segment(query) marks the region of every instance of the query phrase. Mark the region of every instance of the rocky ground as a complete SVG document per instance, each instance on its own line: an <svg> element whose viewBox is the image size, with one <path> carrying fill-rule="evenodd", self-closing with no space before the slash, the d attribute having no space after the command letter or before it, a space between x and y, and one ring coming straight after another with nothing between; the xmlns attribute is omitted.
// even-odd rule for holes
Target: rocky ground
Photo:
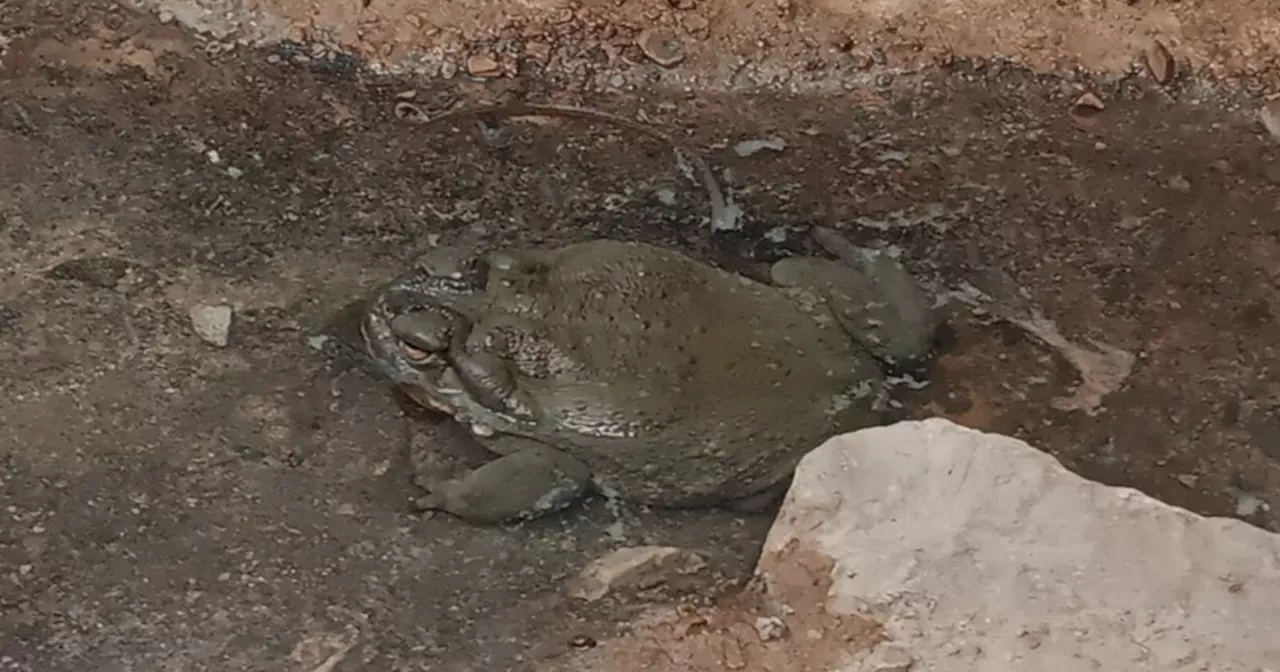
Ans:
<svg viewBox="0 0 1280 672"><path fill-rule="evenodd" d="M825 92L683 91L659 84L704 71L622 66L603 56L468 77L467 68L489 64L455 58L451 78L370 73L359 60L326 47L289 43L248 49L106 3L28 2L0 6L0 335L0 508L0 669L436 670L519 669L611 636L651 594L584 605L565 597L562 584L590 560L618 546L657 542L705 551L710 568L669 590L695 600L748 570L770 519L711 512L672 514L594 505L520 528L478 529L410 513L409 461L413 450L467 451L454 426L408 410L346 355L327 325L343 306L432 244L541 245L607 235L668 244L739 271L808 246L807 226L837 226L858 242L891 244L956 310L931 386L913 395L909 410L1027 439L1090 478L1138 488L1173 504L1280 530L1280 385L1271 333L1280 303L1280 151L1259 120L1266 78L1226 86L1182 73L1040 74L998 61L942 58L937 66L905 72L871 49L830 47L856 61L812 71ZM660 144L599 125L556 120L425 130L395 112L407 100L427 112L509 98L572 103L649 121L702 148L743 214L736 230L709 230L704 196ZM228 345L210 344L192 329L191 309L220 304L234 309ZM962 302L977 287L995 301L976 308Z"/></svg>

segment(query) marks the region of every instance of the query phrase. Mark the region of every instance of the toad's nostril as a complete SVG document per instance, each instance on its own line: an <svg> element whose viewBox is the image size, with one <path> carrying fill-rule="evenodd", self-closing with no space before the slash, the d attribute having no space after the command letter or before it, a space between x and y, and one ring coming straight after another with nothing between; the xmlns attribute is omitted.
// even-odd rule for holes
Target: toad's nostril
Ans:
<svg viewBox="0 0 1280 672"><path fill-rule="evenodd" d="M461 382L456 373L450 368L446 368L441 374L437 383L438 390L441 394L450 395L462 394L463 391Z"/></svg>
<svg viewBox="0 0 1280 672"><path fill-rule="evenodd" d="M470 259L458 249L450 247L440 247L427 252L419 257L415 262L415 267L429 277L440 278L463 279L467 274L470 265Z"/></svg>
<svg viewBox="0 0 1280 672"><path fill-rule="evenodd" d="M449 348L451 335L459 328L459 318L441 309L422 309L398 315L391 322L391 331L401 343L403 348L410 348L428 353L439 352Z"/></svg>

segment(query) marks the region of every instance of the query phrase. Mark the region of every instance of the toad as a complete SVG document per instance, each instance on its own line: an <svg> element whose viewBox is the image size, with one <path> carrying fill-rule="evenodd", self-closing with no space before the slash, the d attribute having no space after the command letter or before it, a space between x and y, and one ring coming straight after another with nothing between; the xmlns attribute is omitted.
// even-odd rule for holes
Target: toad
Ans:
<svg viewBox="0 0 1280 672"><path fill-rule="evenodd" d="M380 371L418 402L446 413L470 428L496 459L455 478L422 473L417 482L429 492L417 502L421 509L443 511L478 525L534 518L568 506L590 491L630 502L666 508L724 507L758 512L784 493L799 458L830 436L886 422L886 367L922 364L930 355L936 324L930 302L905 269L887 255L865 249L854 262L795 256L774 263L767 284L705 264L679 252L647 244L604 239L545 249L496 251L476 260L448 247L435 250L373 297L360 324L364 346Z"/></svg>

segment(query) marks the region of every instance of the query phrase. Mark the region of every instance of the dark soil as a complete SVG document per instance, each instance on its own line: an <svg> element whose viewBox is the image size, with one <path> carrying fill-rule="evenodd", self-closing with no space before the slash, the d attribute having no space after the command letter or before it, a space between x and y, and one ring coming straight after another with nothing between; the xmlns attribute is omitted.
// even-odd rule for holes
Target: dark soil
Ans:
<svg viewBox="0 0 1280 672"><path fill-rule="evenodd" d="M385 81L340 60L298 64L280 52L200 53L182 34L111 9L85 5L59 15L25 6L0 10L10 43L0 71L0 337L0 509L0 670L317 670L333 655L337 670L504 670L568 651L574 636L608 637L638 602L624 599L585 609L563 598L562 583L588 561L621 544L660 543L705 550L713 566L694 591L748 572L771 518L611 509L598 502L524 527L481 529L410 512L409 445L461 451L457 427L409 412L325 334L331 316L434 243L476 246L552 244L607 235L674 246L743 272L788 252L812 249L805 232L815 222L842 229L856 241L898 244L910 266L942 288L1022 289L1074 341L1095 339L1139 355L1133 374L1094 414L1054 411L1049 400L1070 392L1077 375L1060 355L1015 328L960 307L930 387L909 399L909 410L1025 438L1090 478L1135 488L1203 514L1232 515L1277 530L1280 481L1280 377L1273 368L1280 257L1276 150L1250 118L1222 107L1184 105L1140 82L1095 89L1108 108L1086 121L1068 114L1077 86L1006 69L956 67L888 81L880 90L820 99L553 95L531 80L512 86ZM712 233L705 224L706 198L659 143L583 122L505 123L496 133L423 131L394 117L397 95L413 88L425 109L514 95L575 103L634 117L637 110L703 148L748 216L742 231ZM186 314L191 305L227 302L236 309L230 346L219 349L196 338ZM786 149L738 157L735 142L778 136Z"/></svg>

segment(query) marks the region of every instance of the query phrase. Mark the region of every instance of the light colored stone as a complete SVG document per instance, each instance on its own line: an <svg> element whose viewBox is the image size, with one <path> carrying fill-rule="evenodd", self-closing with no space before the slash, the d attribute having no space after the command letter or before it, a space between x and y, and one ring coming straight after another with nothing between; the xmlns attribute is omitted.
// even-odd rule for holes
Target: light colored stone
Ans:
<svg viewBox="0 0 1280 672"><path fill-rule="evenodd" d="M794 572L799 557L812 568L830 614L868 614L881 623L893 644L909 654L912 670L971 671L1207 670L1241 672L1280 668L1280 537L1234 519L1202 517L1128 489L1101 485L1072 474L1051 457L1014 438L968 430L941 418L865 430L831 439L803 459L757 568L763 579ZM878 669L875 655L863 655L846 670Z"/></svg>
<svg viewBox="0 0 1280 672"><path fill-rule="evenodd" d="M780 639L786 634L787 630L785 623L776 616L762 616L755 619L754 626L759 636L762 641L770 641Z"/></svg>
<svg viewBox="0 0 1280 672"><path fill-rule="evenodd" d="M880 644L861 662L859 668L871 672L908 672L914 667L914 657L907 651L896 644Z"/></svg>
<svg viewBox="0 0 1280 672"><path fill-rule="evenodd" d="M1144 55L1147 67L1154 80L1161 85L1167 84L1173 77L1176 72L1176 62L1166 47L1158 40L1154 40L1147 49Z"/></svg>
<svg viewBox="0 0 1280 672"><path fill-rule="evenodd" d="M787 146L785 140L776 136L766 138L746 140L736 143L733 148L734 152L740 157L746 157L751 156L765 150L771 150L775 152L782 152Z"/></svg>
<svg viewBox="0 0 1280 672"><path fill-rule="evenodd" d="M1085 92L1078 97L1074 104L1078 108L1085 108L1096 111L1100 111L1105 110L1106 106L1104 102L1095 94L1091 92Z"/></svg>
<svg viewBox="0 0 1280 672"><path fill-rule="evenodd" d="M543 42L531 42L525 45L525 55L538 62L544 64L550 60L552 49L551 45Z"/></svg>
<svg viewBox="0 0 1280 672"><path fill-rule="evenodd" d="M1259 109L1258 114L1259 121L1268 132L1273 140L1280 142L1280 100L1273 100L1266 103Z"/></svg>
<svg viewBox="0 0 1280 672"><path fill-rule="evenodd" d="M676 66L684 60L685 55L681 42L672 30L662 28L649 28L640 32L636 39L636 43L648 58L662 67L669 68Z"/></svg>
<svg viewBox="0 0 1280 672"><path fill-rule="evenodd" d="M190 309L189 316L193 329L202 340L217 347L226 347L229 341L229 335L232 319L232 308L224 305L197 305Z"/></svg>
<svg viewBox="0 0 1280 672"><path fill-rule="evenodd" d="M466 65L468 73L474 77L491 77L501 73L501 64L490 54L482 53L470 56L467 60Z"/></svg>
<svg viewBox="0 0 1280 672"><path fill-rule="evenodd" d="M622 588L641 589L653 587L665 582L672 576L692 574L702 570L706 565L705 559L698 554L681 548L657 546L640 546L619 549L588 564L577 577L570 581L568 588L571 597L587 601L597 601L613 590Z"/></svg>

